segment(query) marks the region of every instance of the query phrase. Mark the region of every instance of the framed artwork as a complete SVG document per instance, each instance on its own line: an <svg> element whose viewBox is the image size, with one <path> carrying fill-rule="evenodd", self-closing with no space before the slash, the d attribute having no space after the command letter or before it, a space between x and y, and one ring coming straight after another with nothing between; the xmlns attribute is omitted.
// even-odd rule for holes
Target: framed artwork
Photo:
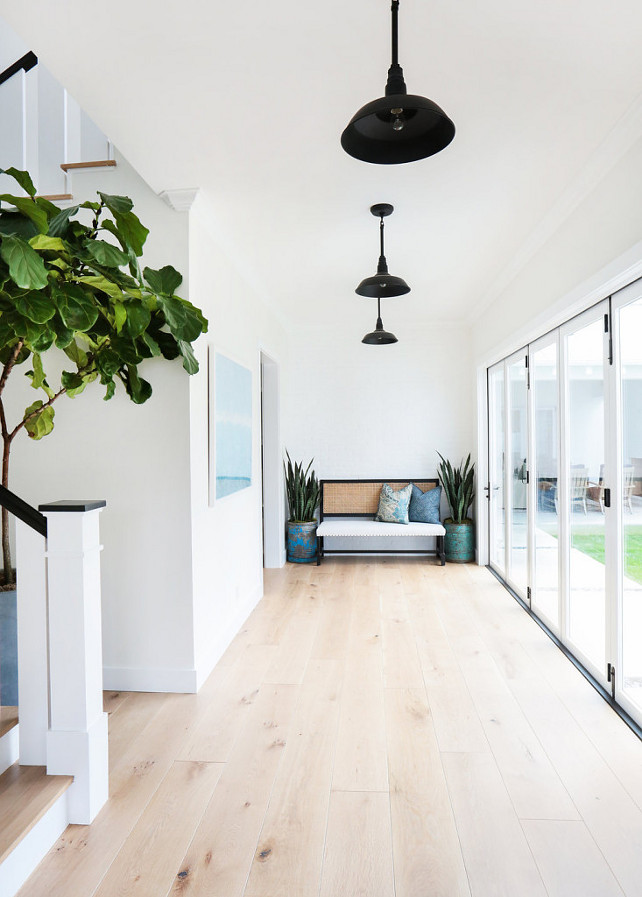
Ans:
<svg viewBox="0 0 642 897"><path fill-rule="evenodd" d="M252 371L222 354L210 349L209 355L210 431L210 503L251 486L252 474Z"/></svg>

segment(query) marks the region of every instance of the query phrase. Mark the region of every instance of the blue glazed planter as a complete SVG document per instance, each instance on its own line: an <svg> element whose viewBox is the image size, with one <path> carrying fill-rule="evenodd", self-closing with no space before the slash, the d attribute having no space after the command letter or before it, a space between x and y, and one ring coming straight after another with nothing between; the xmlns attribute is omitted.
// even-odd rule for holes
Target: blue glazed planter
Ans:
<svg viewBox="0 0 642 897"><path fill-rule="evenodd" d="M317 549L317 539L316 535L317 525L317 521L302 523L288 522L287 551L287 560L296 563L311 563L316 561Z"/></svg>
<svg viewBox="0 0 642 897"><path fill-rule="evenodd" d="M444 546L446 561L457 563L465 563L474 561L475 553L475 539L474 524L472 520L462 523L454 523L451 519L446 519L443 524L445 528L446 532L444 539Z"/></svg>

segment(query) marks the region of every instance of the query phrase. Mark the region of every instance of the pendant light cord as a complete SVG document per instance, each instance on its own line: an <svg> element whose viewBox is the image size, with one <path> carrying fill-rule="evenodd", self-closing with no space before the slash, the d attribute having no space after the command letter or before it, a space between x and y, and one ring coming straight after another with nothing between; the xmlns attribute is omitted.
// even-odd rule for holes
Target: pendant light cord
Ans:
<svg viewBox="0 0 642 897"><path fill-rule="evenodd" d="M398 65L398 18L399 0L392 0L392 4L391 8L392 14L392 65Z"/></svg>
<svg viewBox="0 0 642 897"><path fill-rule="evenodd" d="M380 223L380 253L381 257L385 257L384 248L384 218L385 217L381 216Z"/></svg>

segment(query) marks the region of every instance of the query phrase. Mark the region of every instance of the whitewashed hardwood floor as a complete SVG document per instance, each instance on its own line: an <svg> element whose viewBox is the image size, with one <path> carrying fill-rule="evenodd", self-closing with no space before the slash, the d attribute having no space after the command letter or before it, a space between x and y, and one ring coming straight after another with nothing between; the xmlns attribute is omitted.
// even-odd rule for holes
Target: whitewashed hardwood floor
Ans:
<svg viewBox="0 0 642 897"><path fill-rule="evenodd" d="M487 571L470 565L438 567L424 559L343 559L317 566L289 565L282 571L266 571L265 595L198 696L105 693L110 719L111 799L92 827L71 826L21 890L20 897L426 897L638 897L642 894L642 745Z"/></svg>

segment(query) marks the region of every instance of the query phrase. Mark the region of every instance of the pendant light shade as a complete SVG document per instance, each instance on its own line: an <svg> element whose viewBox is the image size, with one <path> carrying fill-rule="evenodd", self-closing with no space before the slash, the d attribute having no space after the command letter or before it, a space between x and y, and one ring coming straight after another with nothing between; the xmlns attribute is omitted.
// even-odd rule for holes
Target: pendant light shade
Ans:
<svg viewBox="0 0 642 897"><path fill-rule="evenodd" d="M378 315L375 330L365 335L362 340L362 343L369 345L383 345L397 343L398 341L396 336L392 333L384 330L382 320L380 314L380 298L378 298Z"/></svg>
<svg viewBox="0 0 642 897"><path fill-rule="evenodd" d="M394 207L387 203L379 203L372 206L370 210L373 215L380 218L380 255L377 268L377 273L373 276L368 277L361 281L355 291L359 295L371 298L387 298L399 296L410 292L410 286L400 277L389 274L384 251L384 218L392 214Z"/></svg>
<svg viewBox="0 0 642 897"><path fill-rule="evenodd" d="M402 69L398 62L398 16L399 0L392 0L392 63L389 69L385 96L370 102L357 111L342 134L340 143L347 153L357 159L376 164L396 164L414 161L433 155L448 146L455 134L455 126L448 116L436 103L424 97L408 94Z"/></svg>

